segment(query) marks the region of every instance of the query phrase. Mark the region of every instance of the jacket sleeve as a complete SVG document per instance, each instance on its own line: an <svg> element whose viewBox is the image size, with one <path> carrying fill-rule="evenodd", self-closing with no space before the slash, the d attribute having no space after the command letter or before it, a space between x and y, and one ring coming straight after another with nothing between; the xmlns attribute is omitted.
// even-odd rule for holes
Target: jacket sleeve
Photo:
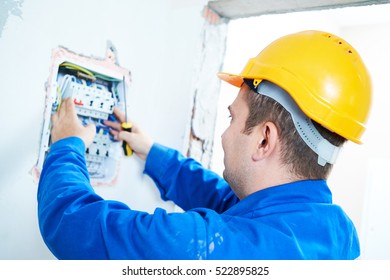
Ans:
<svg viewBox="0 0 390 280"><path fill-rule="evenodd" d="M145 172L153 179L160 191L161 196L163 200L171 200L184 210L200 207L211 209L218 213L222 213L240 201L230 188L227 182L215 173L202 167L201 164L190 158L186 158L177 151L168 148L158 144L154 144L148 156L145 166Z"/></svg>
<svg viewBox="0 0 390 280"><path fill-rule="evenodd" d="M157 208L153 214L132 210L126 205L117 201L104 200L96 194L90 184L84 157L84 143L80 138L70 137L59 141L52 145L51 150L44 164L38 188L38 218L40 231L47 246L58 259L197 259L207 257L207 248L203 241L208 240L206 226L207 222L202 213L194 211L183 213L168 213L164 210ZM217 220L221 218L217 215L213 215Z"/></svg>

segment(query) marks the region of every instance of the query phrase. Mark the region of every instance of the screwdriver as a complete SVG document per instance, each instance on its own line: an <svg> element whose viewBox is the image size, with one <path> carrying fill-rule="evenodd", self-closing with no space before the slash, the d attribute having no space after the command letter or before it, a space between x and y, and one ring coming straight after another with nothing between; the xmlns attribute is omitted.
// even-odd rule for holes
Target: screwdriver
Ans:
<svg viewBox="0 0 390 280"><path fill-rule="evenodd" d="M125 76L123 76L123 93L124 97L125 115L125 120L126 121L122 122L121 126L123 130L128 132L132 132L132 123L127 121L127 110L126 95ZM123 141L122 146L125 156L131 156L133 153L132 149L130 147L126 142L127 141Z"/></svg>

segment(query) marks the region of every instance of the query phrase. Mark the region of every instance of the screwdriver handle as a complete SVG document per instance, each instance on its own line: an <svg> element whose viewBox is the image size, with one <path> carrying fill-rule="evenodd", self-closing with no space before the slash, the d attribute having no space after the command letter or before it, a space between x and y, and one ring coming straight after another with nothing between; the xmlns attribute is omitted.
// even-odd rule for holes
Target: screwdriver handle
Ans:
<svg viewBox="0 0 390 280"><path fill-rule="evenodd" d="M133 152L129 145L124 141L123 140L122 146L125 156L130 156L134 153ZM123 130L129 132L133 131L132 130L132 123L128 122L123 122L121 125Z"/></svg>

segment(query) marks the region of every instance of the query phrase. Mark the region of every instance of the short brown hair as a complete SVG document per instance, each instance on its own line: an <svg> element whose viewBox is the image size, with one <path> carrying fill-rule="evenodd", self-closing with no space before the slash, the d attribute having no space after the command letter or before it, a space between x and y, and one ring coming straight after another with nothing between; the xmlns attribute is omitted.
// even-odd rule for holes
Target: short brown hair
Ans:
<svg viewBox="0 0 390 280"><path fill-rule="evenodd" d="M327 179L329 175L333 165L326 163L324 167L318 164L318 155L303 141L295 127L290 113L281 105L270 97L259 94L249 88L246 94L245 93L249 109L249 114L246 123L244 133L250 134L255 126L261 123L269 121L274 123L278 130L282 147L281 154L281 158L284 164L289 167L290 171L299 178L306 179ZM341 146L346 140L346 139L330 131L317 123L313 121L313 123L321 135L331 143L337 146Z"/></svg>

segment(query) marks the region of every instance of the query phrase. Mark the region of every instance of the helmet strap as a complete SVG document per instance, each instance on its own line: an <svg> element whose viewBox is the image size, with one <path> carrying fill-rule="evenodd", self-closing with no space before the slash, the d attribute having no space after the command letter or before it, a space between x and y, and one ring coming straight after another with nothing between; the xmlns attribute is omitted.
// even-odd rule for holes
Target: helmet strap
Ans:
<svg viewBox="0 0 390 280"><path fill-rule="evenodd" d="M245 82L251 89L260 94L270 97L284 107L291 115L294 125L303 141L318 155L318 164L323 166L327 163L334 164L337 158L341 148L332 144L320 134L312 122L310 118L308 118L298 106L289 93L280 87L268 81L264 80L261 81L244 79Z"/></svg>

